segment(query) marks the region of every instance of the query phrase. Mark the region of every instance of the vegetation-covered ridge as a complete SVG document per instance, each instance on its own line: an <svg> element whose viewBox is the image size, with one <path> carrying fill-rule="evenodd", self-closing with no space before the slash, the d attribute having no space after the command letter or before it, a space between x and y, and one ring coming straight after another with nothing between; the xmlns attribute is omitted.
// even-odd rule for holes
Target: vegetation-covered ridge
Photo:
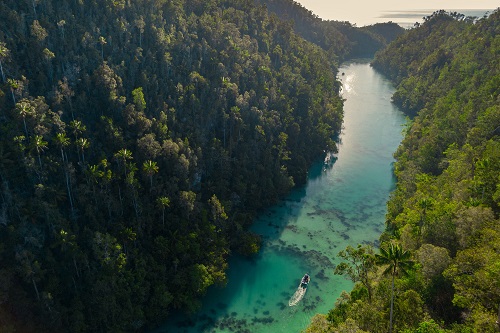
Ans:
<svg viewBox="0 0 500 333"><path fill-rule="evenodd" d="M258 239L245 231L256 211L275 202L295 184L304 182L309 165L326 149L335 150L333 139L342 123L342 107L335 67L324 50L295 35L291 26L252 1L140 0L31 1L1 0L0 7L0 324L2 331L100 332L142 330L162 322L172 309L195 310L199 305L198 299L211 284L225 284L228 253L233 249L248 254L258 251Z"/></svg>
<svg viewBox="0 0 500 333"><path fill-rule="evenodd" d="M353 58L369 57L370 58L374 56L375 52L381 49L405 31L402 27L393 22L381 23L359 28L349 22L343 21L338 21L324 20L319 17L296 1L292 0L258 0L258 2L266 5L269 10L275 13L284 20L292 22L295 31L308 41L312 42L326 50L331 57L340 61Z"/></svg>
<svg viewBox="0 0 500 333"><path fill-rule="evenodd" d="M500 28L500 11L496 10L490 16L475 20L458 14L439 11L426 18L425 22L397 39L375 57L373 66L393 79L398 86L393 101L400 105L413 117L405 130L405 138L396 153L395 173L397 177L397 187L389 199L385 233L381 237L380 255L376 256L370 246L349 247L339 254L345 262L337 267L336 273L345 275L357 283L351 293L343 293L328 315L317 315L306 332L402 332L407 333L436 332L496 332L500 328L497 324L500 301Z"/></svg>

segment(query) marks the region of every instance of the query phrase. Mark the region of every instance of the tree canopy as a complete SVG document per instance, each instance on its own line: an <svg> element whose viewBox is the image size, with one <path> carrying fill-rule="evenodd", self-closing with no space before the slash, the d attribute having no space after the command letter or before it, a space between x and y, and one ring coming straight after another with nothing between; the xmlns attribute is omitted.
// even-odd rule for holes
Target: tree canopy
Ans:
<svg viewBox="0 0 500 333"><path fill-rule="evenodd" d="M275 202L294 186L305 181L310 164L326 150L336 150L334 139L342 126L342 100L338 95L340 84L336 79L338 61L350 55L354 41L342 32L329 33L320 47L297 35L294 23L275 16L263 5L250 0L150 0L28 1L6 0L0 2L0 254L0 321L6 327L22 331L120 331L145 330L165 320L171 310L196 311L208 286L226 282L227 257L234 251L250 255L259 250L259 238L246 230L258 210ZM372 32L369 38L382 40L384 33ZM317 27L316 37L328 30Z"/></svg>
<svg viewBox="0 0 500 333"><path fill-rule="evenodd" d="M394 167L397 185L387 204L386 229L380 238L383 258L405 250L415 264L406 270L408 275L385 277L382 268L370 278L373 296L370 302L359 284L349 293L344 293L327 316L317 316L307 332L342 332L348 324L354 331L387 332L388 323L393 312L393 331L405 332L496 332L500 299L499 279L500 255L500 113L500 11L496 10L491 15L480 18L472 18L456 13L438 11L399 37L386 48L378 52L372 65L393 80L397 88L392 100L409 115L404 138L395 155L397 160ZM393 290L393 304L387 300ZM388 248L386 244L395 244Z"/></svg>

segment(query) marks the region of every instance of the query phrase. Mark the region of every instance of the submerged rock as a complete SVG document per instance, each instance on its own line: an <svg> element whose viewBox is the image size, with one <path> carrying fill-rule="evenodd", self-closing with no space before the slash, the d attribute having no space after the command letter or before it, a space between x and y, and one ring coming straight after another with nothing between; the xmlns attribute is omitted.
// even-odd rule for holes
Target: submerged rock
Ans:
<svg viewBox="0 0 500 333"><path fill-rule="evenodd" d="M281 302L279 302L278 304L277 302L277 306L281 309L279 310L284 310L287 306L285 303Z"/></svg>
<svg viewBox="0 0 500 333"><path fill-rule="evenodd" d="M325 273L324 269L321 269L320 272L319 272L315 275L315 279L316 278L320 280L325 281L329 280L329 277L326 276Z"/></svg>

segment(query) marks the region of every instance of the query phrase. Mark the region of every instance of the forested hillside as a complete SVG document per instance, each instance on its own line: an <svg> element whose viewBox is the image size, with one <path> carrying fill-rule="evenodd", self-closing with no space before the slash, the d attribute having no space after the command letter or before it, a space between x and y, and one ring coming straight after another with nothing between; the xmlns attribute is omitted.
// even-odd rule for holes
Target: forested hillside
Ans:
<svg viewBox="0 0 500 333"><path fill-rule="evenodd" d="M276 201L294 185L304 182L310 163L325 150L335 150L334 138L342 123L342 100L338 97L339 83L335 81L336 67L323 49L303 40L293 32L291 24L283 22L252 1L227 0L196 1L150 0L33 1L1 0L0 7L0 324L2 331L103 332L146 329L166 319L170 309L195 310L199 305L199 298L211 284L225 284L228 254L234 250L248 255L258 250L259 240L245 231L256 211Z"/></svg>
<svg viewBox="0 0 500 333"><path fill-rule="evenodd" d="M265 4L268 9L277 14L280 18L292 22L295 31L307 40L320 46L329 53L330 56L340 60L340 61L356 57L372 57L375 53L404 32L404 29L395 23L391 22L385 23L378 23L374 25L358 28L349 22L323 20L302 5L292 0L258 0L260 3Z"/></svg>
<svg viewBox="0 0 500 333"><path fill-rule="evenodd" d="M346 249L340 256L346 261L337 267L336 273L348 276L358 284L350 294L344 293L328 316L316 316L307 332L387 332L390 326L393 332L495 332L499 329L496 323L500 302L500 21L500 10L487 17L475 20L456 13L436 12L420 26L407 32L376 56L373 66L393 79L398 86L393 100L413 117L406 129L406 135L396 154L395 172L397 177L397 188L389 198L386 231L382 236L380 252L376 256L369 246Z"/></svg>

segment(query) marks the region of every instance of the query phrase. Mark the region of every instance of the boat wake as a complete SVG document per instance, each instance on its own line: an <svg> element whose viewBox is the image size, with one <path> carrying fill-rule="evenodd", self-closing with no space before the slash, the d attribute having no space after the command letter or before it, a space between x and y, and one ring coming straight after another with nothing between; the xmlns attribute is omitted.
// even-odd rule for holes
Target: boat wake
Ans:
<svg viewBox="0 0 500 333"><path fill-rule="evenodd" d="M289 302L289 306L293 306L297 305L299 301L303 298L307 290L308 285L310 281L310 277L307 273L302 279L297 289L290 299Z"/></svg>
<svg viewBox="0 0 500 333"><path fill-rule="evenodd" d="M293 306L297 305L299 301L303 298L307 290L307 288L303 288L300 286L299 286L289 301L289 306Z"/></svg>

